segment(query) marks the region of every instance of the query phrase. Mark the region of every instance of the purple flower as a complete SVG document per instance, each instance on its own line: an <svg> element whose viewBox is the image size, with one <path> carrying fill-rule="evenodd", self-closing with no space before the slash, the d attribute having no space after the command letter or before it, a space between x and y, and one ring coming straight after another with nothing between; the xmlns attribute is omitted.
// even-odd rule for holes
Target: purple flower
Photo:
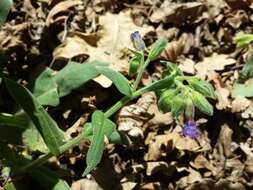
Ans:
<svg viewBox="0 0 253 190"><path fill-rule="evenodd" d="M145 49L145 45L144 41L143 41L141 36L139 32L137 31L136 31L132 33L131 36L131 40L133 41L134 47L138 50L143 50Z"/></svg>
<svg viewBox="0 0 253 190"><path fill-rule="evenodd" d="M190 119L185 123L183 130L182 129L182 134L185 136L187 136L194 139L198 137L198 131L196 126L196 122L194 120Z"/></svg>

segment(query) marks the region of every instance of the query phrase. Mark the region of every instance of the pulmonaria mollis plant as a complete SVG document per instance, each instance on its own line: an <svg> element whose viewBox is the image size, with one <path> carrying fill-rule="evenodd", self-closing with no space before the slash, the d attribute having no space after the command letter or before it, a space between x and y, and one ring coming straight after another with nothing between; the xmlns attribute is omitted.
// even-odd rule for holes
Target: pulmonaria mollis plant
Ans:
<svg viewBox="0 0 253 190"><path fill-rule="evenodd" d="M183 135L188 136L195 139L198 135L198 133L194 119L195 111L195 106L202 112L208 115L213 115L213 109L212 105L208 102L206 98L210 98L215 99L214 89L209 83L199 78L192 76L186 76L180 71L176 65L169 62L164 62L166 68L162 75L161 81L169 77L172 77L172 80L163 86L154 89L158 97L158 105L161 111L166 112L171 112L174 118L178 117L180 114L184 114L186 119L185 126L182 132ZM129 74L132 75L138 73L142 73L150 61L152 61L156 59L164 49L166 45L166 40L162 38L157 40L153 47L149 52L146 61L144 61L144 56L143 52L145 45L138 32L135 32L131 35L136 51L132 51L134 55L130 62L129 70ZM139 82L138 75L136 81Z"/></svg>
<svg viewBox="0 0 253 190"><path fill-rule="evenodd" d="M53 156L58 156L73 147L78 145L83 139L90 140L90 146L86 155L86 168L83 175L87 175L100 163L105 145L105 139L111 143L123 143L121 136L117 130L117 126L110 118L118 111L129 102L147 92L154 91L157 95L159 109L164 112L171 112L174 118L178 117L182 113L185 117L185 125L183 129L182 134L191 138L197 138L198 132L194 119L195 115L195 107L200 111L209 115L213 115L213 108L206 98L215 98L214 91L211 85L207 82L193 76L185 76L176 65L169 62L163 61L165 68L161 78L145 86L140 84L143 74L150 62L156 60L165 48L167 43L166 38L159 38L151 47L149 51L146 46L139 32L134 32L131 36L135 49L131 51L133 56L129 62L129 75L136 80L132 84L120 73L111 69L107 63L95 60L82 64L71 61L62 69L56 72L49 68L45 69L36 79L33 83L33 89L29 89L10 79L8 75L5 76L1 75L9 93L24 111L24 119L28 121L22 123L33 123L34 131L41 137L41 141L46 150L43 150L38 146L39 151L45 153L35 160L31 159L27 159L19 165L15 165L14 177L30 171L40 171L33 168L39 167ZM84 124L82 131L79 135L72 139L66 139L64 132L45 109L43 106L58 106L60 103L60 98L70 94L73 90L102 74L110 79L118 90L124 96L106 111L102 110L97 110L92 113L91 120ZM10 121L11 126L15 120L15 125L24 125L18 121L16 115L2 114L5 122ZM33 150L35 141L33 141L31 146L27 145L29 149ZM5 159L7 165L11 157ZM38 179L42 176L37 173Z"/></svg>

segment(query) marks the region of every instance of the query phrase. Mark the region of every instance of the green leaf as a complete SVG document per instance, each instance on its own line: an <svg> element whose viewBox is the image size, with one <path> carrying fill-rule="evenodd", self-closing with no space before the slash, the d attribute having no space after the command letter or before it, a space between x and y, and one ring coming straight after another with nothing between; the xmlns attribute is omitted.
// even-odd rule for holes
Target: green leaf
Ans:
<svg viewBox="0 0 253 190"><path fill-rule="evenodd" d="M153 45L149 53L148 58L151 61L155 60L162 52L165 48L167 44L167 40L165 38L161 38L157 40Z"/></svg>
<svg viewBox="0 0 253 190"><path fill-rule="evenodd" d="M137 72L140 65L141 59L143 57L135 56L129 61L129 76L134 76Z"/></svg>
<svg viewBox="0 0 253 190"><path fill-rule="evenodd" d="M71 190L69 186L66 181L63 180L58 177L55 172L52 171L45 167L41 167L37 169L33 169L30 173L29 171L29 175L33 178L48 190Z"/></svg>
<svg viewBox="0 0 253 190"><path fill-rule="evenodd" d="M44 109L38 102L34 96L24 87L13 81L6 78L4 78L5 83L7 88L9 92L17 103L22 107L29 116L38 130L42 136L47 146L52 153L56 155L60 153L59 147L64 143L64 135L63 133L57 125L56 123Z"/></svg>
<svg viewBox="0 0 253 190"><path fill-rule="evenodd" d="M152 84L143 88L141 92L143 93L151 91L159 91L163 89L168 88L172 85L174 84L174 82L175 74L173 74L167 77L152 83Z"/></svg>
<svg viewBox="0 0 253 190"><path fill-rule="evenodd" d="M252 78L253 76L253 53L251 53L248 60L247 61L247 62L243 67L239 75L239 81L240 83L244 82L250 78Z"/></svg>
<svg viewBox="0 0 253 190"><path fill-rule="evenodd" d="M53 77L53 70L52 70L49 68L48 68L44 70L35 81L33 85L33 91L32 89L33 94L41 105L46 105L57 106L59 103L59 95L57 91L57 85Z"/></svg>
<svg viewBox="0 0 253 190"><path fill-rule="evenodd" d="M86 175L95 168L100 161L101 160L104 148L104 138L105 136L109 137L113 132L116 128L116 126L112 121L105 117L104 113L100 111L95 111L92 115L92 119L93 135L90 148L89 149L87 153L86 160L87 167L86 168L83 174L84 177Z"/></svg>
<svg viewBox="0 0 253 190"><path fill-rule="evenodd" d="M105 66L109 64L97 61L93 61L86 63L82 64L75 62L70 61L67 65L54 76L54 80L55 80L58 87L58 92L60 97L66 96L67 94L71 93L71 91L79 87L88 81L98 76L99 74L96 68L96 66Z"/></svg>
<svg viewBox="0 0 253 190"><path fill-rule="evenodd" d="M188 82L191 88L192 88L200 93L205 96L213 99L216 99L216 96L213 88L212 85L205 81L204 80L191 77L190 79L187 79Z"/></svg>
<svg viewBox="0 0 253 190"><path fill-rule="evenodd" d="M213 108L212 106L206 99L203 95L196 91L192 91L192 100L195 106L202 112L208 115L213 115Z"/></svg>
<svg viewBox="0 0 253 190"><path fill-rule="evenodd" d="M159 109L163 111L163 112L167 112L171 111L171 108L173 104L173 99L176 95L178 93L174 90L176 89L169 89L167 90L166 90L163 92L162 93L160 96L158 101L158 105Z"/></svg>
<svg viewBox="0 0 253 190"><path fill-rule="evenodd" d="M31 120L27 115L26 113L22 112L21 112L14 115L10 114L2 113L0 115L0 128L1 132L0 135L0 139L4 140L11 144L21 145L25 145L29 147L31 150L46 153L48 150L40 134L34 125L31 121Z"/></svg>
<svg viewBox="0 0 253 190"><path fill-rule="evenodd" d="M232 93L232 97L235 98L236 96L249 97L253 97L253 78L250 79L243 84L241 84L237 82L236 81L233 85Z"/></svg>
<svg viewBox="0 0 253 190"><path fill-rule="evenodd" d="M54 172L43 166L40 166L40 167L27 171L29 175L30 176L42 185L48 190L70 190L70 188L67 183L63 180L59 179L59 177ZM17 154L11 149L6 145L0 143L0 153L1 157L2 155L5 157L1 158L5 166L6 165L16 170L13 172L18 171L19 168L31 162L31 156L30 158L26 158L23 156ZM20 186L17 186L17 184L9 184L7 185L10 189L15 187L18 190Z"/></svg>
<svg viewBox="0 0 253 190"><path fill-rule="evenodd" d="M241 34L237 35L236 38L235 36L233 40L239 48L240 47L247 45L253 41L253 34Z"/></svg>
<svg viewBox="0 0 253 190"><path fill-rule="evenodd" d="M7 190L26 190L29 188L27 186L20 181L16 182L9 182L5 185L4 189Z"/></svg>
<svg viewBox="0 0 253 190"><path fill-rule="evenodd" d="M125 95L129 97L131 97L132 93L132 90L129 84L127 79L120 73L109 68L110 67L102 66L96 66L97 71L101 74L102 74L111 80L120 92Z"/></svg>
<svg viewBox="0 0 253 190"><path fill-rule="evenodd" d="M0 25L4 24L5 21L7 17L13 3L12 0L1 0L0 3Z"/></svg>
<svg viewBox="0 0 253 190"><path fill-rule="evenodd" d="M179 116L180 114L184 112L185 106L185 101L183 96L179 95L177 95L174 99L173 97L171 108L171 112L173 117L175 118Z"/></svg>

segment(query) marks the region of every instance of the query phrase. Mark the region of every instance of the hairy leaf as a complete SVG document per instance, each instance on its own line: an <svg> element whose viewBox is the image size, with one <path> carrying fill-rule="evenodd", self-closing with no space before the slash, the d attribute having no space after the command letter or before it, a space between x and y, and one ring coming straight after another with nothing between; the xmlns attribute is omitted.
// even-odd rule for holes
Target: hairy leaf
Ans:
<svg viewBox="0 0 253 190"><path fill-rule="evenodd" d="M194 78L190 78L189 80L187 79L188 82L190 86L191 87L195 90L202 94L203 95L210 98L215 99L216 99L216 96L213 88L212 85L205 81L200 79Z"/></svg>
<svg viewBox="0 0 253 190"><path fill-rule="evenodd" d="M42 105L46 105L57 106L59 103L59 95L57 91L57 85L53 78L53 70L52 70L48 68L40 74L38 78L34 81L33 88L33 95L37 98L38 102Z"/></svg>
<svg viewBox="0 0 253 190"><path fill-rule="evenodd" d="M192 100L195 106L202 112L208 115L213 115L213 108L212 106L206 99L203 95L196 91L192 91Z"/></svg>
<svg viewBox="0 0 253 190"><path fill-rule="evenodd" d="M96 68L96 66L104 66L108 64L97 61L94 61L83 64L71 61L60 71L54 76L54 80L55 80L58 87L59 96L62 97L68 94L73 90L79 87L88 81L98 76L99 74Z"/></svg>
<svg viewBox="0 0 253 190"><path fill-rule="evenodd" d="M93 134L90 148L89 149L86 158L86 162L87 166L83 174L84 177L86 175L95 168L100 161L101 160L104 148L104 138L105 136L109 137L113 132L116 128L116 126L112 121L105 117L104 113L100 111L95 111L92 115L92 120Z"/></svg>
<svg viewBox="0 0 253 190"><path fill-rule="evenodd" d="M96 66L97 71L101 74L102 74L111 80L115 85L120 92L125 95L129 97L131 97L132 93L132 90L129 84L127 79L120 73L109 68L110 67L100 66Z"/></svg>
<svg viewBox="0 0 253 190"><path fill-rule="evenodd" d="M7 17L11 7L13 3L12 0L1 0L0 3L0 25L2 25L5 21Z"/></svg>
<svg viewBox="0 0 253 190"><path fill-rule="evenodd" d="M6 78L4 78L7 89L12 96L15 101L22 107L29 116L38 130L42 136L47 146L52 153L56 155L60 153L59 147L64 143L64 135L63 133L57 125L56 123L44 109L38 102L34 96L24 87L13 81Z"/></svg>
<svg viewBox="0 0 253 190"><path fill-rule="evenodd" d="M162 52L165 48L167 43L167 40L165 38L161 38L157 40L153 45L149 53L148 58L148 60L149 58L151 62L152 61L156 59L157 59L157 58Z"/></svg>

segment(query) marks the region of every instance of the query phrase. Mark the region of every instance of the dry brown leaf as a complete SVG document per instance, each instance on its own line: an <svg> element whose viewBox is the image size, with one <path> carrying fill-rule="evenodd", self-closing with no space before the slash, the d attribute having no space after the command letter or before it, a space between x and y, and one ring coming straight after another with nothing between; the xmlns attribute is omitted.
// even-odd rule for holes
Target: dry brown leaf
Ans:
<svg viewBox="0 0 253 190"><path fill-rule="evenodd" d="M119 113L117 122L118 124L118 130L124 132L126 132L129 136L134 138L139 137L143 137L143 130L142 128L144 123L148 121L151 117L151 115L147 112L150 106L156 102L156 99L154 93L150 92L145 94L138 100L136 104L131 104L133 105L123 107Z"/></svg>
<svg viewBox="0 0 253 190"><path fill-rule="evenodd" d="M131 16L131 12L132 11L128 10L124 12L122 11L118 14L112 14L108 12L104 15L99 17L99 23L102 27L102 30L99 31L101 38L98 42L98 47L102 49L100 53L103 53L106 61L111 62L116 70L123 71L128 71L127 59L123 59L127 52L127 48L132 47L132 43L130 38L130 34L135 31L139 31L142 36L153 30L153 27L145 25L141 27L135 25Z"/></svg>
<svg viewBox="0 0 253 190"><path fill-rule="evenodd" d="M232 136L233 132L232 129L229 128L228 124L225 124L221 126L221 128L218 141L217 142L217 146L218 146L220 151L221 151L220 153L224 155L227 159L231 154L231 150Z"/></svg>
<svg viewBox="0 0 253 190"><path fill-rule="evenodd" d="M56 20L56 18L54 18L57 14L62 13L69 11L70 8L75 6L78 5L82 4L82 1L80 0L66 0L68 1L63 1L55 5L50 11L46 19L46 26L50 26L50 24L54 23ZM61 17L59 18L63 19L66 17Z"/></svg>
<svg viewBox="0 0 253 190"><path fill-rule="evenodd" d="M153 142L149 142L149 150L146 156L146 160L156 160L160 158L162 156L164 156L174 149L183 150L193 151L193 152L197 151L201 149L200 145L194 140L190 138L182 136L182 135L176 132L171 132L171 133L160 135L155 136L155 138Z"/></svg>
<svg viewBox="0 0 253 190"><path fill-rule="evenodd" d="M203 0L204 3L207 7L209 15L213 18L218 15L219 15L222 10L223 9L227 7L228 6L224 0Z"/></svg>
<svg viewBox="0 0 253 190"><path fill-rule="evenodd" d="M95 41L95 37L96 38L94 34L82 34L76 32L74 33L70 33L68 37L64 39L66 40L54 50L53 55L54 59L70 59L73 57L81 55L86 55L90 53L91 52L96 51L96 48L88 43L92 37ZM94 43L96 42L91 42Z"/></svg>
<svg viewBox="0 0 253 190"><path fill-rule="evenodd" d="M186 170L189 172L189 175L181 178L180 177L179 181L176 182L180 188L185 189L187 187L188 187L196 182L198 182L202 181L202 177L200 173L197 171L189 167L190 168Z"/></svg>
<svg viewBox="0 0 253 190"><path fill-rule="evenodd" d="M87 179L83 179L76 181L72 184L71 189L72 190L92 190L90 189L95 190L102 190L102 189L95 181Z"/></svg>
<svg viewBox="0 0 253 190"><path fill-rule="evenodd" d="M231 65L236 63L236 60L232 58L229 57L229 55L223 54L221 54L213 53L212 56L208 57L206 57L200 62L195 65L195 69L197 70L197 76L203 79L207 76L210 71L220 71L224 70L225 66Z"/></svg>
<svg viewBox="0 0 253 190"><path fill-rule="evenodd" d="M238 96L232 101L232 111L233 113L245 111L249 106L251 102L251 101L244 97Z"/></svg>
<svg viewBox="0 0 253 190"><path fill-rule="evenodd" d="M134 24L132 19L130 15L130 11L125 11L118 14L113 14L109 13L109 12L102 16L100 16L99 23L102 28L98 33L100 39L96 41L91 43L88 41L91 37L92 34L84 34L75 32L70 34L61 45L56 48L53 54L55 59L62 58L68 59L74 56L80 55L84 55L89 56L90 61L94 59L111 63L111 67L119 71L127 73L128 69L128 62L126 56L128 52L127 48L132 47L132 43L130 38L130 34L135 31L139 31L143 36L147 33L153 30L153 27L147 26L140 27Z"/></svg>
<svg viewBox="0 0 253 190"><path fill-rule="evenodd" d="M146 174L149 176L153 175L158 172L165 172L165 174L167 169L168 171L168 167L169 167L167 163L162 161L157 161L159 162L155 161L157 162L149 162L145 163L147 164Z"/></svg>
<svg viewBox="0 0 253 190"><path fill-rule="evenodd" d="M241 114L242 118L253 118L253 103L251 100L251 103L247 109Z"/></svg>
<svg viewBox="0 0 253 190"><path fill-rule="evenodd" d="M183 60L181 64L180 62L179 68L184 72L190 74L195 74L195 67L194 69L195 62L192 60L187 58Z"/></svg>
<svg viewBox="0 0 253 190"><path fill-rule="evenodd" d="M229 98L230 92L227 88L224 88L219 85L216 85L216 88L215 93L217 97L218 101L216 105L216 108L219 110L226 109L224 108L229 108L230 106L230 102Z"/></svg>
<svg viewBox="0 0 253 190"><path fill-rule="evenodd" d="M180 55L188 53L190 49L194 44L194 38L192 34L183 33L179 39L175 41L173 41L167 44L165 49L162 53L161 56L169 60L170 61L175 62Z"/></svg>
<svg viewBox="0 0 253 190"><path fill-rule="evenodd" d="M211 164L206 158L206 157L200 154L193 160L195 161L190 163L192 167L196 168L197 169L204 169L202 168L207 169L211 171L215 168L211 165Z"/></svg>
<svg viewBox="0 0 253 190"><path fill-rule="evenodd" d="M240 10L236 11L234 14L233 12L229 18L228 16L228 20L227 18L226 22L235 29L238 29L241 25L246 23L246 21L247 23L249 19L247 13L243 10Z"/></svg>
<svg viewBox="0 0 253 190"><path fill-rule="evenodd" d="M150 18L151 21L156 23L161 22L168 23L172 23L176 25L180 25L185 22L188 21L192 21L202 14L202 13L204 9L205 8L203 3L199 2L179 3L172 3L168 1L164 1L164 3L158 9L154 11Z"/></svg>

